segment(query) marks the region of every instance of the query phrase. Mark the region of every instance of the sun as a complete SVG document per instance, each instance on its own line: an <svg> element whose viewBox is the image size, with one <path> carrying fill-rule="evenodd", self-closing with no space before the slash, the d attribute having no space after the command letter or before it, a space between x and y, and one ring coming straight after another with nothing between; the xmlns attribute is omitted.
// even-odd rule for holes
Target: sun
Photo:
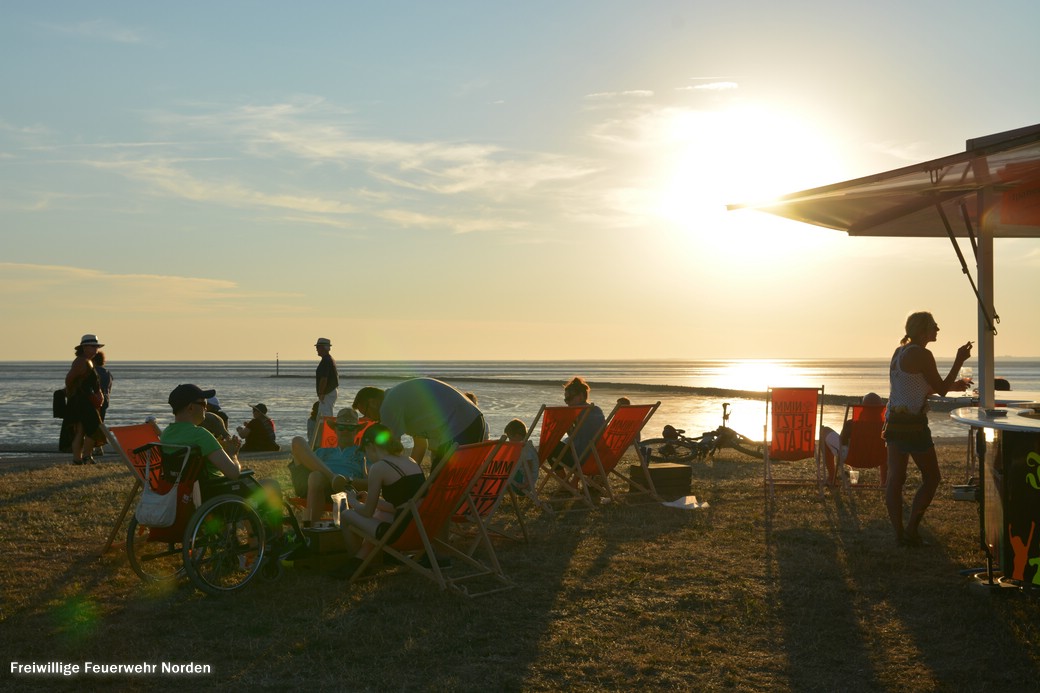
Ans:
<svg viewBox="0 0 1040 693"><path fill-rule="evenodd" d="M766 258L785 252L792 242L791 235L776 232L776 222L758 214L726 212L726 204L769 200L783 194L841 179L843 172L834 141L825 130L812 120L776 107L746 103L715 111L674 110L663 121L661 138L669 145L660 149L660 181L655 214L692 241L702 245L722 247L733 243L733 235L737 234L744 252Z"/></svg>

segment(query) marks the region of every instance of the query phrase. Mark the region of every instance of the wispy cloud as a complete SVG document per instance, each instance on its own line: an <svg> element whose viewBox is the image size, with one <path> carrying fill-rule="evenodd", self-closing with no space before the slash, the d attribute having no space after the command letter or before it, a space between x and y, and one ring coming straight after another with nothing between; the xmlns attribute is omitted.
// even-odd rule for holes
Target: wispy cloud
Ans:
<svg viewBox="0 0 1040 693"><path fill-rule="evenodd" d="M145 38L141 30L125 26L103 19L94 19L71 24L49 24L43 25L48 29L57 33L76 36L96 40L126 44L139 44L144 42Z"/></svg>
<svg viewBox="0 0 1040 693"><path fill-rule="evenodd" d="M625 91L611 91L586 94L584 98L595 100L605 100L623 98L649 98L654 96L654 92L650 90L627 90Z"/></svg>
<svg viewBox="0 0 1040 693"><path fill-rule="evenodd" d="M684 86L676 88L677 91L724 91L735 90L739 88L739 83L731 81L718 81L701 84Z"/></svg>
<svg viewBox="0 0 1040 693"><path fill-rule="evenodd" d="M926 144L922 142L904 142L884 141L880 142L867 143L867 147L872 150L901 161L915 162L919 161L923 158L921 152L925 148Z"/></svg>

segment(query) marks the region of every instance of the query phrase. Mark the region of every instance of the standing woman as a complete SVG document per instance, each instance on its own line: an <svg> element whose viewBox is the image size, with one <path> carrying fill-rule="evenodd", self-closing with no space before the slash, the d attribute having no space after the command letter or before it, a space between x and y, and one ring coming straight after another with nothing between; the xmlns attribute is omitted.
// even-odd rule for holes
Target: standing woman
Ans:
<svg viewBox="0 0 1040 693"><path fill-rule="evenodd" d="M900 546L918 546L922 544L918 528L941 480L936 453L928 426L927 397L933 393L944 395L950 391L964 391L969 383L958 379L959 369L971 355L972 342L968 342L959 348L952 368L944 379L939 374L934 357L926 347L928 343L936 341L939 328L929 312L915 312L907 318L904 337L892 357L890 364L890 392L883 435L888 444L886 504L897 542ZM903 491L908 461L911 456L921 473L922 483L915 495L905 527L903 520Z"/></svg>
<svg viewBox="0 0 1040 693"><path fill-rule="evenodd" d="M78 465L95 462L89 454L97 443L103 442L103 437L99 429L101 422L100 410L103 400L100 381L92 360L103 345L98 342L96 335L86 334L81 339L80 345L75 348L76 357L66 377L67 421L71 424L73 433L72 442L73 464Z"/></svg>

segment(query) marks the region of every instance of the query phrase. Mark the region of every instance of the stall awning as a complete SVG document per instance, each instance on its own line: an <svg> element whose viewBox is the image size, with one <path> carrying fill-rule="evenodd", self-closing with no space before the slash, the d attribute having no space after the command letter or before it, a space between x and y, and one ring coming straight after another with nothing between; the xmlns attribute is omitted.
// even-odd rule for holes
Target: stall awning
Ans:
<svg viewBox="0 0 1040 693"><path fill-rule="evenodd" d="M728 205L729 210L754 209L860 236L946 237L949 230L936 206L940 204L954 234L964 238L980 226L978 191L985 189L993 193L987 202L988 215L983 221L994 237L1040 237L1040 129L1038 125L967 141L965 152L857 179L794 193L766 202Z"/></svg>

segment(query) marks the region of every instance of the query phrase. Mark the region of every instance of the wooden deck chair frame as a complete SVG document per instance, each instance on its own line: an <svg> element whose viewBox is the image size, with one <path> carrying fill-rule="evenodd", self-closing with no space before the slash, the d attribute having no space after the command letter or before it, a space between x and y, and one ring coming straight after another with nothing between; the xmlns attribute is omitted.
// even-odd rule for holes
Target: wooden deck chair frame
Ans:
<svg viewBox="0 0 1040 693"><path fill-rule="evenodd" d="M569 480L569 476L559 476L551 463L550 458L567 433L582 425L591 410L589 406L554 406L542 405L529 429L529 438L537 425L541 422L537 451L542 479L538 483L536 489L542 505L556 512L558 506L570 508L576 501L590 509L595 507L586 484L572 485ZM561 455L569 451L572 459L578 460L579 456L570 437L561 451ZM550 496L545 488L550 483L558 487L558 496Z"/></svg>
<svg viewBox="0 0 1040 693"><path fill-rule="evenodd" d="M824 386L816 387L769 387L767 391L764 433L764 483L768 500L775 500L775 486L815 486L822 497L824 488L823 457L819 438L823 423ZM779 478L774 474L773 467L777 462L793 462L812 458L815 468L815 480L807 480L803 478ZM777 411L778 401L781 411Z"/></svg>
<svg viewBox="0 0 1040 693"><path fill-rule="evenodd" d="M469 492L473 504L462 504L451 518L452 530L470 544L466 551L471 557L479 546L481 537L479 531L467 532L463 528L478 523L482 524L487 534L500 536L515 541L528 541L526 526L512 487L524 442L511 442L503 435L484 470ZM521 537L508 532L500 525L493 524L496 512L508 496L511 502L512 509L520 527Z"/></svg>
<svg viewBox="0 0 1040 693"><path fill-rule="evenodd" d="M436 469L432 471L415 496L402 507L406 512L399 513L381 540L377 540L354 526L352 532L375 544L349 580L355 582L362 579L367 568L381 552L397 558L404 569L412 570L435 583L443 590L449 590L468 597L480 596L515 587L502 571L490 539L482 523L475 524L487 559L486 563L437 538L462 503L467 504L470 512L476 513L470 491L494 456L499 445L497 441L484 442L454 447ZM469 572L457 576L455 569L450 576L435 559L435 548L460 562ZM464 582L487 576L496 582L496 587L477 592L471 591ZM408 523L400 537L391 543L387 541L402 523ZM422 556L428 556L429 567L420 564Z"/></svg>
<svg viewBox="0 0 1040 693"><path fill-rule="evenodd" d="M575 474L575 481L579 480L601 496L608 497L612 503L620 500L611 487L610 478L616 477L629 484L629 489L635 489L628 497L644 495L657 503L662 500L654 487L647 462L635 443L641 432L660 405L660 401L653 404L616 405L593 440L590 453ZM638 479L619 470L618 465L625 451L630 448L635 449L643 479Z"/></svg>
<svg viewBox="0 0 1040 693"><path fill-rule="evenodd" d="M887 444L882 435L886 406L882 404L878 405L846 404L842 429L846 422L851 422L848 445L836 461L836 475L841 479L846 491L885 488L887 480ZM846 470L846 466L855 469L877 469L879 474L879 484L860 484L852 485Z"/></svg>
<svg viewBox="0 0 1040 693"><path fill-rule="evenodd" d="M154 422L132 425L108 427L102 424L101 429L110 445L119 455L121 459L134 476L134 482L127 494L123 505L114 522L108 537L101 550L102 554L110 550L138 492L143 488L146 460L143 455L134 453L134 451L149 443L159 443L160 430Z"/></svg>

